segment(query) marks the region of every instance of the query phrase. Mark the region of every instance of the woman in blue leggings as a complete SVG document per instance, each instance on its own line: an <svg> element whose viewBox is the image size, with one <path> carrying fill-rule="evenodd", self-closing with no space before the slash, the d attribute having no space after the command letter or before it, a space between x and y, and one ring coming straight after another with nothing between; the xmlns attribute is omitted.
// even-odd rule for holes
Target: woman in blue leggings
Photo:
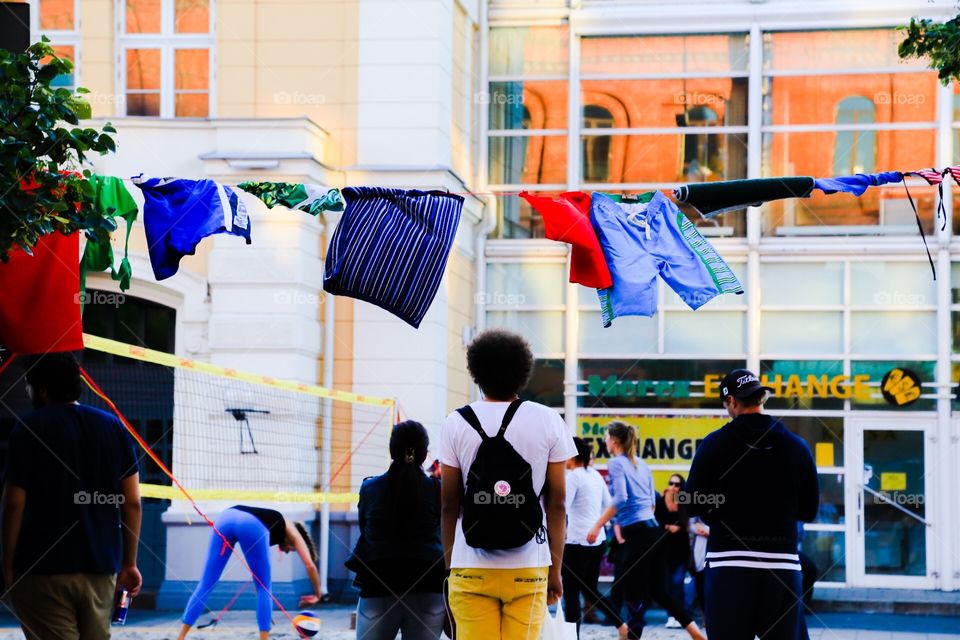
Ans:
<svg viewBox="0 0 960 640"><path fill-rule="evenodd" d="M270 629L273 600L270 593L271 583L271 568L269 558L269 547L277 545L284 554L295 550L306 567L315 595L302 597L300 605L315 604L322 596L317 567L317 555L315 547L304 525L300 522L290 523L276 510L245 506L234 506L223 511L215 525L226 541L214 530L211 534L210 544L202 578L190 598L183 616L183 623L178 640L183 640L204 610L206 600L218 581L231 555L231 548L239 544L247 564L256 576L255 584L257 592L257 620L261 640L266 640Z"/></svg>

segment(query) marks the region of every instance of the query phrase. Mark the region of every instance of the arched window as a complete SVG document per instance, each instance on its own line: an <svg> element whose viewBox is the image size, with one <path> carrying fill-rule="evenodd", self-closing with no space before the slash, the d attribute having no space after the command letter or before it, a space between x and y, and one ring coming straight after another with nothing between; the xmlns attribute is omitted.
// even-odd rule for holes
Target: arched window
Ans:
<svg viewBox="0 0 960 640"><path fill-rule="evenodd" d="M589 183L594 182L604 183L610 180L610 155L612 138L608 135L585 135L582 140L582 172L584 181ZM614 127L614 115L607 109L597 105L585 105L583 111L583 129L610 128Z"/></svg>
<svg viewBox="0 0 960 640"><path fill-rule="evenodd" d="M876 135L874 131L853 130L836 132L834 155L834 175L843 175L874 172L876 155ZM869 99L862 96L849 96L838 103L836 122L843 125L871 123L875 123L875 104Z"/></svg>

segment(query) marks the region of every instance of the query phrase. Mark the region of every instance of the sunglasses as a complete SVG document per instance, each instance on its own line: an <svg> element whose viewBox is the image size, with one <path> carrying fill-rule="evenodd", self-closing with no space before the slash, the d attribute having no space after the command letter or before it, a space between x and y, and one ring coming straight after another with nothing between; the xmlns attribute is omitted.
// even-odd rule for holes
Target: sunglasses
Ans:
<svg viewBox="0 0 960 640"><path fill-rule="evenodd" d="M681 486L681 482L673 481L668 482L669 486Z"/></svg>

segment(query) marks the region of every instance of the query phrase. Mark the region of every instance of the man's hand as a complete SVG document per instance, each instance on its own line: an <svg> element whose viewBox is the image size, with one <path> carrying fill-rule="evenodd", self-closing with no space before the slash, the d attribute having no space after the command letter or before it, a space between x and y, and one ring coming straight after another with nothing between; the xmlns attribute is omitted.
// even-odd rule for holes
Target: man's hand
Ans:
<svg viewBox="0 0 960 640"><path fill-rule="evenodd" d="M139 594L142 586L142 577L140 572L134 564L133 566L124 566L120 571L117 577L117 584L118 590L123 589L128 590L128 595L132 598Z"/></svg>
<svg viewBox="0 0 960 640"><path fill-rule="evenodd" d="M548 577L548 583L547 604L550 605L559 601L563 594L563 590L560 567L550 566Z"/></svg>
<svg viewBox="0 0 960 640"><path fill-rule="evenodd" d="M700 523L696 523L695 528L695 534L700 536L707 537L709 536L709 530Z"/></svg>
<svg viewBox="0 0 960 640"><path fill-rule="evenodd" d="M677 533L680 531L680 527L678 525L674 525L668 524L669 525L665 525L665 529L670 533Z"/></svg>

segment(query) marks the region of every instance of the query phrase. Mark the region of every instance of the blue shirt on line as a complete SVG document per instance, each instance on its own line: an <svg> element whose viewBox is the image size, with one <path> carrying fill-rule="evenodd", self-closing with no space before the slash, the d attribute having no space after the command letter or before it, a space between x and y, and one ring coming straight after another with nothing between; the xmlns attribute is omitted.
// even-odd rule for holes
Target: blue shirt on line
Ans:
<svg viewBox="0 0 960 640"><path fill-rule="evenodd" d="M610 477L612 490L612 502L617 508L616 521L622 528L641 521L653 519L656 496L652 473L648 465L639 459L633 464L624 453L608 460L607 469Z"/></svg>

